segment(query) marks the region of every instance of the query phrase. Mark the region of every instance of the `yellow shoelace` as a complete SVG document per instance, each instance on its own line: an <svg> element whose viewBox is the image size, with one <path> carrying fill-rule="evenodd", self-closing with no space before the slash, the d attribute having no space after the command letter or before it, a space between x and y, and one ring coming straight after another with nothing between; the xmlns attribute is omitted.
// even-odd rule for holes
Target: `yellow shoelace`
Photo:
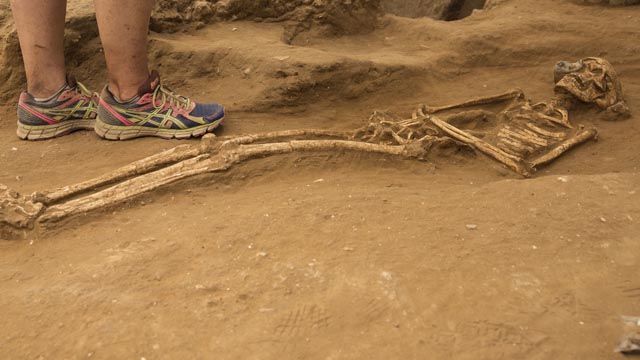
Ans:
<svg viewBox="0 0 640 360"><path fill-rule="evenodd" d="M74 90L82 95L85 96L90 99L90 101L88 105L90 108L96 108L98 104L99 94L95 92L91 92L85 85L81 83L76 81L76 87Z"/></svg>
<svg viewBox="0 0 640 360"><path fill-rule="evenodd" d="M170 106L178 108L182 108L186 110L190 109L191 105L191 101L189 98L182 96L176 94L168 88L162 85L158 85L154 91L153 96L153 103L156 108L162 108L169 102ZM161 100L161 103L158 107L157 102L159 96Z"/></svg>

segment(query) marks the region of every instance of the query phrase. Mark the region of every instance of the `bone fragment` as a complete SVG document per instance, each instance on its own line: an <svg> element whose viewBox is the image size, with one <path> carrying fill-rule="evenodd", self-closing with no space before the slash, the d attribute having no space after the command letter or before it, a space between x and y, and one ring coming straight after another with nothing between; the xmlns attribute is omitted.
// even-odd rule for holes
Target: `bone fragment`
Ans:
<svg viewBox="0 0 640 360"><path fill-rule="evenodd" d="M32 228L35 219L41 214L44 209L43 204L34 202L15 191L0 183L0 240L6 239L19 238L28 230Z"/></svg>
<svg viewBox="0 0 640 360"><path fill-rule="evenodd" d="M428 114L434 114L442 111L460 108L482 105L497 103L513 99L524 98L524 92L520 89L513 89L513 90L500 94L492 96L482 97L477 98L469 100L464 102L438 107L424 106L424 111Z"/></svg>
<svg viewBox="0 0 640 360"><path fill-rule="evenodd" d="M628 355L636 355L640 354L640 317L626 316L622 316L622 320L624 325L624 335L622 340L616 348L616 352Z"/></svg>
<svg viewBox="0 0 640 360"><path fill-rule="evenodd" d="M507 138L505 137L501 137L501 143L505 145L511 150L516 153L519 154L518 157L522 157L526 154L535 151L535 149L522 143L516 139ZM498 147L502 150L503 150L502 147Z"/></svg>
<svg viewBox="0 0 640 360"><path fill-rule="evenodd" d="M63 203L51 206L45 210L44 214L38 219L39 223L44 224L58 221L67 217L80 214L85 214L94 210L107 207L127 200L144 193L185 178L197 175L208 171L210 164L206 161L209 155L201 155L150 173L144 174L128 180L98 192Z"/></svg>
<svg viewBox="0 0 640 360"><path fill-rule="evenodd" d="M349 139L353 134L353 132L312 129L305 129L301 130L288 130L258 134L244 135L225 141L226 144L232 144L241 145L265 141L280 141L296 137L303 137L307 138L312 137L324 137L344 139Z"/></svg>
<svg viewBox="0 0 640 360"><path fill-rule="evenodd" d="M171 149L132 163L97 178L51 191L36 192L31 197L36 201L48 205L54 204L82 193L102 187L153 171L165 166L173 164L199 155L199 150L189 145L182 145Z"/></svg>
<svg viewBox="0 0 640 360"><path fill-rule="evenodd" d="M543 129L539 127L534 124L530 122L526 124L530 129L541 135L558 140L561 140L567 137L565 134L561 132L554 132Z"/></svg>
<svg viewBox="0 0 640 360"><path fill-rule="evenodd" d="M429 119L433 124L453 138L469 145L500 162L517 173L525 177L530 177L532 174L532 169L521 159L507 153L496 147L453 126L441 120L434 116L429 117Z"/></svg>
<svg viewBox="0 0 640 360"><path fill-rule="evenodd" d="M589 128L591 129L584 130L573 136L564 141L554 148L545 154L530 162L535 169L539 166L544 165L554 160L572 148L585 142L589 140L597 138L597 130L593 128Z"/></svg>
<svg viewBox="0 0 640 360"><path fill-rule="evenodd" d="M398 145L393 146L343 140L295 140L287 142L260 144L238 145L222 149L218 154L203 154L153 172L147 173L120 183L98 192L47 208L44 213L37 221L42 224L54 223L68 217L86 213L118 204L150 191L186 178L206 173L226 170L235 164L254 158L303 151L343 150L385 154L410 158L424 158L428 149L423 148L419 141L406 146Z"/></svg>
<svg viewBox="0 0 640 360"><path fill-rule="evenodd" d="M526 143L534 144L539 147L543 147L548 145L547 141L536 136L532 136L509 127L506 127L500 130L499 137L501 132L502 136L506 136L510 138L515 138Z"/></svg>

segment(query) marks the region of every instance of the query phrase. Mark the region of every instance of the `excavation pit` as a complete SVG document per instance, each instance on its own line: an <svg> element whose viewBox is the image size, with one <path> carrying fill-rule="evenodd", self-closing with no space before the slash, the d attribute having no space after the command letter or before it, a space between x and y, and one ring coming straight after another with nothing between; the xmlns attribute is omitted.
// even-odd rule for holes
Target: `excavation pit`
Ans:
<svg viewBox="0 0 640 360"><path fill-rule="evenodd" d="M487 0L386 0L382 2L383 10L398 16L413 18L430 17L438 20L451 21L461 20L473 14L474 10L483 9Z"/></svg>

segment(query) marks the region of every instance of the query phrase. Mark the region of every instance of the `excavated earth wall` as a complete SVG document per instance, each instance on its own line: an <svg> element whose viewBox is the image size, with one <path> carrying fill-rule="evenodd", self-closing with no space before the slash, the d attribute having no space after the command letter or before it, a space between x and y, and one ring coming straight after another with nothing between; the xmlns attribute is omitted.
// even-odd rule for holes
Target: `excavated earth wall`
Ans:
<svg viewBox="0 0 640 360"><path fill-rule="evenodd" d="M383 0L382 5L384 10L393 14L400 16L414 18L425 17L429 17L440 20L457 20L469 16L476 9L482 9L487 0Z"/></svg>
<svg viewBox="0 0 640 360"><path fill-rule="evenodd" d="M373 30L375 26L375 20L380 13L380 0L354 0L350 1L330 0L238 0L216 1L166 0L157 0L151 26L152 30L161 32L174 31L188 24L197 27L207 23L223 20L238 20L243 19L270 22L291 21L305 29L309 29L314 25L327 27L325 30L332 34L354 34Z"/></svg>
<svg viewBox="0 0 640 360"><path fill-rule="evenodd" d="M350 1L332 0L225 0L221 1L157 0L150 26L151 31L162 33L169 33L181 31L189 32L219 21L250 20L257 22L280 22L284 23L283 42L290 43L300 34L310 32L322 36L336 36L362 34L372 31L377 27L379 18L382 12L379 0L354 0ZM93 67L104 68L104 62L101 55L100 45L97 41L98 33L95 16L84 6L80 12L74 8L68 10L65 40L66 56L70 65L74 67L86 62L91 62ZM12 23L8 4L0 4L0 100L6 100L13 97L24 87L25 79L17 34ZM90 47L86 45L93 41Z"/></svg>

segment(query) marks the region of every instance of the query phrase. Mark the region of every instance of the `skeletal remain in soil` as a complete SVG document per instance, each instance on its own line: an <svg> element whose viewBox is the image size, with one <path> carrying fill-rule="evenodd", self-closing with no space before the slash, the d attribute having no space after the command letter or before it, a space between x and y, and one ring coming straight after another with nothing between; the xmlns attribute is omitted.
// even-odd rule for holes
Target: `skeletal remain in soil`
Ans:
<svg viewBox="0 0 640 360"><path fill-rule="evenodd" d="M622 320L624 324L624 333L622 341L619 344L615 350L620 353L629 355L636 354L640 354L640 317L623 316Z"/></svg>
<svg viewBox="0 0 640 360"><path fill-rule="evenodd" d="M554 160L570 149L598 136L595 129L571 124L568 111L581 104L592 104L603 110L609 118L629 116L615 72L607 61L599 58L588 58L572 64L564 62L558 63L555 70L556 83L555 96L550 102L533 104L527 100L520 89L493 96L483 97L457 104L439 107L421 106L409 119L393 118L389 113L373 112L367 125L354 131L308 130L292 130L225 138L218 138L211 134L204 136L199 146L182 145L138 161L94 179L50 191L37 192L28 197L21 196L0 184L0 238L16 237L35 227L50 227L69 217L109 207L178 181L201 174L222 172L248 160L283 154L309 151L374 153L415 160L426 160L433 148L444 147L472 148L494 159L525 178L533 175L537 168ZM503 105L507 106L496 114L486 110L473 108Z"/></svg>

